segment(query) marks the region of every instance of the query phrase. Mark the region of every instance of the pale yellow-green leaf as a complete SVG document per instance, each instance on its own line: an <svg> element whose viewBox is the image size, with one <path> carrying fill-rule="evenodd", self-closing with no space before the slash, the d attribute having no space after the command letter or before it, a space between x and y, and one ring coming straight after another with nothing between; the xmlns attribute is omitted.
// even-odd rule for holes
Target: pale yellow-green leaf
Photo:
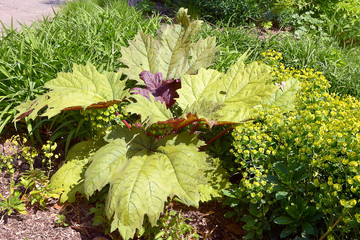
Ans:
<svg viewBox="0 0 360 240"><path fill-rule="evenodd" d="M180 8L177 13L175 17L176 23L178 23L182 25L184 27L188 27L191 21L190 20L190 15L188 15L188 9L182 8Z"/></svg>
<svg viewBox="0 0 360 240"><path fill-rule="evenodd" d="M274 106L276 106L283 110L292 110L296 107L294 103L296 98L296 94L297 92L300 88L300 81L294 78L289 78L285 83L283 90L278 87L278 88L274 93L272 97L264 100L263 105Z"/></svg>
<svg viewBox="0 0 360 240"><path fill-rule="evenodd" d="M129 94L128 90L125 90L125 81L121 81L121 72L115 73L109 72L99 73L92 64L89 63L85 66L74 64L72 73L58 73L58 77L46 83L45 87L50 89L50 91L38 97L34 100L22 104L15 109L19 111L19 113L15 118L28 115L32 119L38 116L38 112L46 107L47 107L45 111L42 115L51 118L65 109L72 109L85 108L94 104L106 105L107 102L116 101L120 101Z"/></svg>
<svg viewBox="0 0 360 240"><path fill-rule="evenodd" d="M138 114L141 116L141 120L144 125L148 126L159 121L165 121L169 119L173 118L172 112L168 109L167 108L165 103L161 103L160 101L156 101L153 95L149 94L149 96L150 100L143 96L138 94L136 94L132 97L137 101L127 105L124 109L124 111L129 112L134 114Z"/></svg>
<svg viewBox="0 0 360 240"><path fill-rule="evenodd" d="M198 74L194 75L184 75L181 79L181 89L178 90L179 97L177 100L177 102L182 109L185 109L195 103L200 102L205 100L207 101L218 102L217 95L213 90L214 96L209 96L209 86L215 83L220 79L223 74L215 70L209 69L208 70L201 68Z"/></svg>
<svg viewBox="0 0 360 240"><path fill-rule="evenodd" d="M200 184L198 188L201 195L201 201L204 202L212 200L214 198L218 198L222 196L222 195L221 191L229 187L230 186L229 177L230 177L226 170L222 167L221 162L221 160L217 158L216 158L209 159L210 163L209 163L211 167L210 168L206 173L207 180L207 184Z"/></svg>
<svg viewBox="0 0 360 240"><path fill-rule="evenodd" d="M66 159L66 163L53 175L51 179L50 184L53 189L57 189L63 191L59 202L67 202L65 201L74 202L75 200L75 196L77 192L84 193L83 190L84 174L88 164L90 156L98 149L106 143L102 139L96 141L92 141L92 140L81 142L72 147L69 152Z"/></svg>
<svg viewBox="0 0 360 240"><path fill-rule="evenodd" d="M205 172L208 168L206 153L198 151L199 140L195 138L186 138L187 132L176 135L168 136L156 142L152 137L147 136L143 133L136 130L127 131L130 135L135 134L135 136L123 136L124 132L120 127L119 133L112 133L111 142L99 150L92 158L91 163L85 174L85 194L90 197L96 190L100 190L109 183L110 187L106 202L105 210L108 218L113 219L111 229L118 229L122 237L126 240L133 237L137 229L141 229L145 215L147 215L150 223L155 224L164 208L164 204L168 198L178 196L186 205L198 206L200 199L198 185L206 183ZM187 140L185 145L181 139Z"/></svg>
<svg viewBox="0 0 360 240"><path fill-rule="evenodd" d="M177 101L182 109L197 109L195 106L205 100L219 104L222 106L216 113L221 116L218 120L230 122L240 122L248 119L253 108L258 106L262 106L263 102L268 99L272 98L277 88L271 81L270 67L266 65L255 62L245 66L241 58L236 64L232 65L226 73L221 73L215 70L200 69L198 75L184 75L182 78L182 88L178 90L179 97ZM190 110L186 110L185 113ZM191 113L196 114L196 112Z"/></svg>

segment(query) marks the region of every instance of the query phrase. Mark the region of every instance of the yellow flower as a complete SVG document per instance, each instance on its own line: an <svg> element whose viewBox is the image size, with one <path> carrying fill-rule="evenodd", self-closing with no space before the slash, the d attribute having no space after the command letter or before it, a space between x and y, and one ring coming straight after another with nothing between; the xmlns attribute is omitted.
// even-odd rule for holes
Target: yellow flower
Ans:
<svg viewBox="0 0 360 240"><path fill-rule="evenodd" d="M352 161L348 164L352 167L357 167L358 165L359 164L355 161Z"/></svg>
<svg viewBox="0 0 360 240"><path fill-rule="evenodd" d="M360 175L357 175L353 177L354 180L358 182L360 182Z"/></svg>
<svg viewBox="0 0 360 240"><path fill-rule="evenodd" d="M341 191L341 185L339 184L334 184L333 187L336 191Z"/></svg>
<svg viewBox="0 0 360 240"><path fill-rule="evenodd" d="M349 178L350 179L347 179L348 184L352 185L354 183L353 179Z"/></svg>
<svg viewBox="0 0 360 240"><path fill-rule="evenodd" d="M351 199L349 202L350 206L354 207L357 203L356 199Z"/></svg>
<svg viewBox="0 0 360 240"><path fill-rule="evenodd" d="M360 214L358 213L354 215L356 216L355 217L358 223L360 223Z"/></svg>

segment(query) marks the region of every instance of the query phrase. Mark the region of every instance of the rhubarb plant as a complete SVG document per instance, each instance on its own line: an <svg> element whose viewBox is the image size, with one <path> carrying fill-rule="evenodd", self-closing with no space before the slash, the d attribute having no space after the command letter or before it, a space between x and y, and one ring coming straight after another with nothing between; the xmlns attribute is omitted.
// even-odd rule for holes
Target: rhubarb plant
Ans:
<svg viewBox="0 0 360 240"><path fill-rule="evenodd" d="M280 87L273 82L269 67L265 64L253 63L246 65L241 59L225 73L205 68L212 63L217 49L213 37L192 42L201 25L200 21L191 22L184 9L180 9L177 18L178 24L164 26L155 39L140 32L127 48L121 48L122 57L120 61L129 67L121 69L116 73L99 73L90 63L85 66L74 65L73 73L59 73L58 77L45 85L50 91L34 100L25 103L18 107L18 119L27 116L34 119L37 115L52 117L61 111L72 110L88 111L93 108L106 108L113 105L126 102L120 113L128 118L91 139L73 146L65 163L52 178L51 183L54 188L63 190L61 201L75 201L76 192L84 195L88 198L97 192L108 188L105 207L106 216L111 220L111 231L118 230L124 239L132 238L142 226L146 215L151 225L155 225L164 208L165 202L175 196L185 204L197 207L200 201L205 201L219 195L219 190L226 186L226 174L221 167L221 160L212 158L203 148L212 141L205 142L202 133L207 132L218 125L232 125L251 120L250 113L254 108L265 108L270 105L276 105L285 109L291 108L291 103L299 85L296 80L290 80ZM131 89L127 89L127 81L137 80L137 86ZM123 74L128 77L121 81Z"/></svg>

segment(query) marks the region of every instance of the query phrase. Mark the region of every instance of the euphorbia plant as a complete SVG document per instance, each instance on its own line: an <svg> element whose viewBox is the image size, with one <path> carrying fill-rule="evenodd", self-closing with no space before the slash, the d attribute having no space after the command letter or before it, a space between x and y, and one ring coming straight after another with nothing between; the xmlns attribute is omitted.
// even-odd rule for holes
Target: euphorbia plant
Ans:
<svg viewBox="0 0 360 240"><path fill-rule="evenodd" d="M201 25L201 21L190 22L189 17L184 9L180 9L177 18L178 24L164 26L157 35L157 39L139 33L129 47L121 49L122 55L121 61L130 68L120 69L118 73L98 73L91 64L84 66L74 66L73 74L63 74L46 84L51 91L35 100L19 107L19 117L25 116L36 117L39 111L47 106L43 115L50 117L63 110L105 108L126 99L127 105L122 111L132 114L129 120L123 120L123 124L110 128L103 138L96 136L88 141L75 145L67 156L67 161L52 178L52 186L65 190L60 201L74 201L76 191L88 197L109 185L106 201L105 210L108 218L112 220L111 230L118 229L124 240L133 237L137 229L141 228L146 214L152 226L156 223L167 199L176 196L187 205L197 206L201 200L209 200L213 196L218 194L214 181L210 184L207 178L219 163L219 159L213 159L205 152L198 149L206 143L199 138L199 131L195 131L200 122L211 127L201 129L209 132L215 125L236 124L249 120L249 113L254 107L261 108L267 105L288 106L287 98L295 93L298 85L297 81L289 81L282 90L271 81L270 68L264 64L253 63L246 65L240 60L225 73L203 68L210 65L217 51L214 38L201 39L193 43L193 38ZM127 80L136 80L139 86L132 89L125 88ZM125 80L120 80L122 73L129 77ZM156 125L158 132L148 131Z"/></svg>

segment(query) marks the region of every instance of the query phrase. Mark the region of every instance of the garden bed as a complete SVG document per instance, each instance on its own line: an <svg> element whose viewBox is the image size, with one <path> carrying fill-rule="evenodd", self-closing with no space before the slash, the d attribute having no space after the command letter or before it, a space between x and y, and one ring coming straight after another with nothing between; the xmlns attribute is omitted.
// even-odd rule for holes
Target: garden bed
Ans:
<svg viewBox="0 0 360 240"><path fill-rule="evenodd" d="M146 16L115 1L94 1L70 2L54 19L22 32L11 32L2 40L5 47L1 47L0 76L4 98L0 102L1 160L0 164L1 222L0 236L5 238L50 239L190 239L246 239L305 238L354 239L359 236L360 147L358 115L359 103L360 50L357 45L340 45L343 39L331 32L314 35L325 24L326 16L307 12L299 5L281 6L298 12L290 18L296 18L286 31L280 30L278 18L256 20L250 16L232 23L210 23L190 19L187 10L181 8L173 21L166 17ZM139 6L147 12L157 11L156 7L166 8L170 2L143 0ZM262 5L250 5L256 16L260 16ZM217 12L218 16L203 16L213 22L227 12ZM18 132L9 127L12 120L18 121ZM235 25L255 21L254 27ZM205 3L206 8L218 11L209 3ZM280 11L278 0L272 11ZM309 28L309 22L317 26Z"/></svg>

